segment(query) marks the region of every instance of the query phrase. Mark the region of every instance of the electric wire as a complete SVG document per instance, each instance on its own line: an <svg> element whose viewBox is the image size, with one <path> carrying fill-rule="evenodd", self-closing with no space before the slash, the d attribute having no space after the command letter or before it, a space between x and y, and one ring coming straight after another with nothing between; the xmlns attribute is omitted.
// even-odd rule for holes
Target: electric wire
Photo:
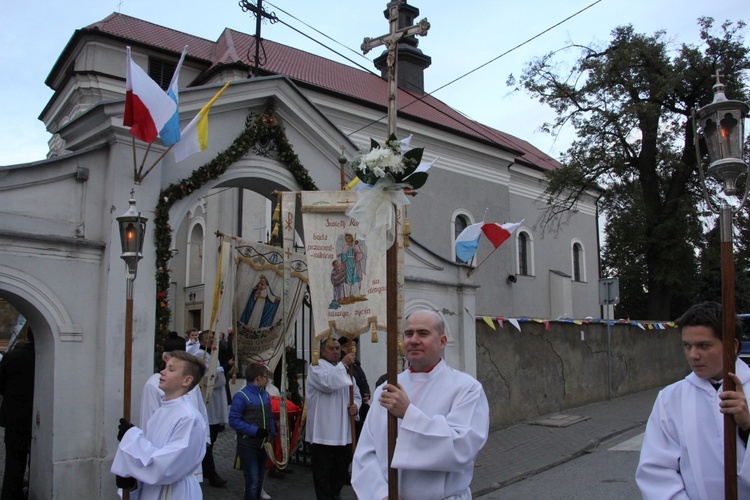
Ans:
<svg viewBox="0 0 750 500"><path fill-rule="evenodd" d="M424 100L428 97L433 97L435 93L457 82L533 41L591 8L604 0L596 0L560 21L493 58L428 93L417 95L404 88L398 88L415 100L398 107L397 111L401 111L420 101L435 111L455 122L467 128L493 144L502 147L495 138L489 136L482 131L475 129L472 125L479 126L488 132L491 128L472 119L458 110L454 110L466 118L470 123L461 122L455 117ZM377 77L382 78L369 68L365 67L336 50L284 21L279 19L280 23L328 50L338 55L363 70ZM369 61L369 59L301 20L283 9L267 1L268 4L308 27L328 39L352 52L356 53ZM348 137L386 119L387 114L347 134Z"/></svg>

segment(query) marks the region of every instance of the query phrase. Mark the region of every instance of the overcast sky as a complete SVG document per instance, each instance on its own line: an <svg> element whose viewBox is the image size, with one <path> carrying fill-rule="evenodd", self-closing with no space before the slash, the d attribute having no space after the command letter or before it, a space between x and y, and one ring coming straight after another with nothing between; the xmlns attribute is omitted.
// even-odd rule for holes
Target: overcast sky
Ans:
<svg viewBox="0 0 750 500"><path fill-rule="evenodd" d="M713 16L719 24L726 19L750 21L748 0L527 0L519 3L502 0L410 0L431 25L428 36L419 38L419 48L432 58L432 65L425 72L425 89L430 92L493 59L592 4L587 10L481 69L435 93L436 97L469 117L524 139L556 158L573 137L568 133L558 141L539 131L540 124L551 119L553 113L523 92L511 93L505 82L509 74L520 75L525 64L531 59L572 44L608 43L612 28L631 23L638 32L650 34L664 28L677 48L680 42L697 43L698 37L697 17ZM236 0L42 0L34 2L4 1L0 37L0 105L4 117L0 122L0 166L44 159L50 135L38 118L53 92L43 83L73 32L118 11L157 24L215 41L226 27L252 34L256 31L254 18L240 8ZM323 2L308 0L264 0L263 5L284 21L369 68L372 64L357 54L363 38L383 35L389 28L383 15L387 0L343 0ZM263 25L262 37L343 62L338 56L280 23ZM302 21L331 38L334 42L304 25ZM367 57L377 57L382 50L374 49Z"/></svg>

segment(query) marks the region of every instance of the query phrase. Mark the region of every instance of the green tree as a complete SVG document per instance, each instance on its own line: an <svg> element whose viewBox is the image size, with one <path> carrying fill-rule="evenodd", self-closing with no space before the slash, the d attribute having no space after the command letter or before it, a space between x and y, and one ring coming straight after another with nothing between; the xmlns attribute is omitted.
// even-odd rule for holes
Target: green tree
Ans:
<svg viewBox="0 0 750 500"><path fill-rule="evenodd" d="M563 167L548 174L547 207L539 222L548 230L555 230L565 222L576 202L589 189L604 189L600 205L608 219L605 225L606 242L603 253L603 268L620 278L622 303L617 315L656 319L672 318L680 313L693 297L693 276L697 267L695 250L701 242L702 229L699 211L703 209L698 182L691 109L711 102L716 72L722 73L728 98L747 99L748 48L744 44L744 22L726 22L716 29L712 18L699 18L700 46L682 44L677 49L662 30L650 36L636 33L631 25L612 30L612 41L602 50L592 47L572 46L582 54L566 71L558 60L561 52L555 52L530 62L521 76L521 83L528 92L557 111L557 118L543 127L553 135L568 123L574 127L577 137L562 159Z"/></svg>

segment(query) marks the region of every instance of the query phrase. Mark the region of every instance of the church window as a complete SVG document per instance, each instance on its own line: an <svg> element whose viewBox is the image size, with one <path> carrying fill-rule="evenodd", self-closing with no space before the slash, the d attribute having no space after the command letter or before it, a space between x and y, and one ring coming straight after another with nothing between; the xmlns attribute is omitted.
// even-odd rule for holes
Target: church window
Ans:
<svg viewBox="0 0 750 500"><path fill-rule="evenodd" d="M533 241L530 235L530 233L525 230L518 230L516 241L517 247L518 270L517 274L527 276L533 276L534 272L533 265Z"/></svg>
<svg viewBox="0 0 750 500"><path fill-rule="evenodd" d="M150 77L166 91L170 84L176 69L176 62L164 60L159 58L149 57L149 65L148 72Z"/></svg>
<svg viewBox="0 0 750 500"><path fill-rule="evenodd" d="M582 245L579 241L574 241L572 247L572 271L573 281L580 282L585 282L584 250Z"/></svg>

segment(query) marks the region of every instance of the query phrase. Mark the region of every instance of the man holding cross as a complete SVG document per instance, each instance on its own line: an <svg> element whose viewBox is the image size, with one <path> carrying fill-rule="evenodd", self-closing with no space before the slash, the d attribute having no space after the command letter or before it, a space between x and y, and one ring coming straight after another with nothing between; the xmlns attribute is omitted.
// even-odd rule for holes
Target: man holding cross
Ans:
<svg viewBox="0 0 750 500"><path fill-rule="evenodd" d="M399 471L399 497L404 500L417 499L471 499L469 487L472 479L475 458L487 439L489 428L489 410L486 396L480 383L469 375L450 368L441 357L441 351L447 343L444 321L438 313L428 310L419 310L408 316L403 337L403 348L410 367L398 376L398 385L384 384L376 389L373 399L375 403L369 412L355 453L352 469L352 485L359 499L382 499L388 497L388 454L386 432L388 413L400 419L392 466Z"/></svg>

